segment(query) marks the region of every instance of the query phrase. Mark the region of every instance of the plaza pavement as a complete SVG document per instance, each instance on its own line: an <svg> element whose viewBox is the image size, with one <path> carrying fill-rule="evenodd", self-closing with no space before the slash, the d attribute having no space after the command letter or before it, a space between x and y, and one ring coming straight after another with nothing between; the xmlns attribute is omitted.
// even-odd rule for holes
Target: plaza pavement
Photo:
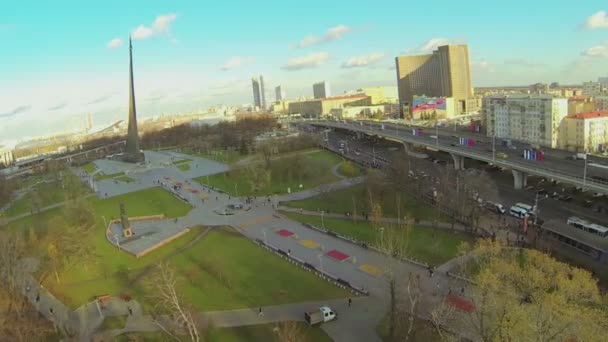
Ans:
<svg viewBox="0 0 608 342"><path fill-rule="evenodd" d="M283 250L300 259L369 292L369 296L355 300L355 308L345 308L337 303L336 310L341 317L337 320L321 326L335 341L381 341L375 329L388 308L389 291L387 279L364 272L358 268L362 265L374 265L381 270L394 273L400 283L411 275L420 276L423 294L420 306L420 316L429 318L430 310L441 302L450 288L459 288L467 285L446 275L437 273L433 278L428 278L426 269L412 263L400 262L376 252L311 229L278 214L274 209L277 202L305 198L317 195L322 191L346 187L362 181L362 177L355 179L343 179L330 186L269 198L257 198L250 205L248 210L239 210L233 215L221 215L217 213L229 204L242 201L226 194L209 189L195 182L189 184L192 188L208 194L208 199L204 201L183 189L179 192L193 205L193 209L184 217L175 220L162 220L155 223L158 228L184 229L195 226L230 225L250 239L258 239ZM102 320L92 303L72 312L66 311L48 318L59 326L69 325L78 329L82 340L87 340L98 327ZM173 180L186 182L192 174L185 174L174 166L128 173L142 187L158 186L158 180L168 176ZM258 322L247 314L214 313L216 319L232 326L251 324ZM97 183L97 194L102 197L115 195L136 190L125 189L125 185L102 181ZM327 251L335 249L347 254L349 259L339 262L325 255ZM151 327L149 317L137 315L139 323L131 327L133 332L141 325L143 332ZM301 311L305 304L295 304L284 312L288 318L296 317L296 311ZM46 301L53 303L52 293L42 293L39 306L44 315ZM212 166L199 168L205 172L225 169L212 162ZM280 229L287 229L295 234L290 237L284 237L274 232ZM124 305L104 314L109 315L125 314ZM310 240L318 243L318 248L310 248L302 244L300 240ZM207 162L202 158L187 156L190 160L197 158L200 164ZM171 154L174 158L180 154Z"/></svg>

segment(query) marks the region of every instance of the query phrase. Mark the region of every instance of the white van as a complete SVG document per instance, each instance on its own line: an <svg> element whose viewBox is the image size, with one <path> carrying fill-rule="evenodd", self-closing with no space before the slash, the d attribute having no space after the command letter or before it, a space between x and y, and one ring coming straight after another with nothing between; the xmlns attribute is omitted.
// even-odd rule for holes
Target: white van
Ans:
<svg viewBox="0 0 608 342"><path fill-rule="evenodd" d="M529 205L522 203L517 203L513 206L526 210L526 212L530 212L533 211L533 207Z"/></svg>
<svg viewBox="0 0 608 342"><path fill-rule="evenodd" d="M516 205L515 205L511 207L510 211L510 215L514 217L522 219L526 217L528 215L528 211Z"/></svg>

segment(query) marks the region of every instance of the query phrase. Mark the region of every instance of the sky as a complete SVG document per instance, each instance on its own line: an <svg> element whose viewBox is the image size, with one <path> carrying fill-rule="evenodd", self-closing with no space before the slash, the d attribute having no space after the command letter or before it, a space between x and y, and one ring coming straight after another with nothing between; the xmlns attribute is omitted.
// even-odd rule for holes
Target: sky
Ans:
<svg viewBox="0 0 608 342"><path fill-rule="evenodd" d="M200 110L216 104L238 105L252 102L251 76L264 75L267 99L274 100L274 86L282 84L289 97L312 96L312 83L324 80L330 81L333 94L368 86L396 86L395 55L429 53L437 46L449 43L469 44L474 86L523 85L540 82L578 83L608 75L608 1L466 1L326 1L214 1L108 0L93 2L60 0L48 1L0 1L0 144L10 145L27 138L82 129L90 112L96 126L126 118L128 91L128 36L133 37L136 96L139 117L148 117L166 113Z"/></svg>

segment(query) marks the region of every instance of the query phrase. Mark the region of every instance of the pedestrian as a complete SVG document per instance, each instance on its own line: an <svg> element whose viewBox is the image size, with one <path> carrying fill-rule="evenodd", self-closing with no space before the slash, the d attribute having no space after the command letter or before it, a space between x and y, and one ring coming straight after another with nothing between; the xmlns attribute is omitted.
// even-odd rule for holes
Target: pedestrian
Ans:
<svg viewBox="0 0 608 342"><path fill-rule="evenodd" d="M460 292L461 296L465 296L464 295L465 290L464 287L461 287L461 288Z"/></svg>
<svg viewBox="0 0 608 342"><path fill-rule="evenodd" d="M128 309L129 315L132 315L133 313L131 308L129 306Z"/></svg>
<svg viewBox="0 0 608 342"><path fill-rule="evenodd" d="M54 312L53 308L51 307L50 306L49 310L52 315Z"/></svg>
<svg viewBox="0 0 608 342"><path fill-rule="evenodd" d="M36 302L39 302L40 301L40 297L39 293L37 293L35 299Z"/></svg>
<svg viewBox="0 0 608 342"><path fill-rule="evenodd" d="M348 300L348 306L351 307L352 302L352 298L349 297Z"/></svg>
<svg viewBox="0 0 608 342"><path fill-rule="evenodd" d="M262 312L262 307L259 307L259 309L258 316L263 317L264 315L263 310Z"/></svg>
<svg viewBox="0 0 608 342"><path fill-rule="evenodd" d="M291 251L289 248L287 253L289 257L291 253Z"/></svg>

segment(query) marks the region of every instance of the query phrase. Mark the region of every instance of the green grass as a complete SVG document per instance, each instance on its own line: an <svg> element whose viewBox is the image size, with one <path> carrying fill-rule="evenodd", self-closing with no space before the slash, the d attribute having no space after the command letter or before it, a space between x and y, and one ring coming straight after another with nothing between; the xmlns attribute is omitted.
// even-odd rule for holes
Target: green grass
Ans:
<svg viewBox="0 0 608 342"><path fill-rule="evenodd" d="M175 166L182 171L187 171L191 169L190 165L186 163L181 163L183 164L179 164Z"/></svg>
<svg viewBox="0 0 608 342"><path fill-rule="evenodd" d="M105 174L102 172L100 172L96 174L95 173L94 178L95 180L99 180L110 179L125 175L124 172L121 172L113 174Z"/></svg>
<svg viewBox="0 0 608 342"><path fill-rule="evenodd" d="M123 329L126 324L127 318L126 314L121 316L107 316L105 317L99 330L103 331L104 330Z"/></svg>
<svg viewBox="0 0 608 342"><path fill-rule="evenodd" d="M138 269L157 262L177 248L187 243L197 234L195 230L177 239L170 244L138 259L118 250L107 242L105 236L104 217L107 221L120 216L119 203L125 203L127 214L131 217L149 215L164 214L170 218L183 216L189 212L191 207L160 188L153 188L105 199L94 197L87 200L93 208L97 222L94 233L88 236L82 236L82 243L91 247L96 255L95 262L80 262L60 274L60 283L56 283L54 277L48 277L44 284L48 288L58 297L71 307L75 308L91 300L94 296L106 293L118 295L123 292L134 293L126 285L125 274L130 275L136 273ZM61 218L61 210L58 208L9 223L9 231L24 233L26 237L29 227L34 227L41 240L46 236L53 236L61 234L65 225L48 223ZM38 251L32 249L31 254L38 254L43 253L46 247L45 243L40 243Z"/></svg>
<svg viewBox="0 0 608 342"><path fill-rule="evenodd" d="M25 195L11 205L4 214L6 217L14 217L23 214L29 213L36 207L35 203L37 202L40 209L55 204L62 202L66 200L67 192L64 184L71 183L75 188L75 190L78 196L82 196L87 194L91 191L72 174L67 171L64 175L64 182L60 181L57 181L49 183L39 183Z"/></svg>
<svg viewBox="0 0 608 342"><path fill-rule="evenodd" d="M205 341L210 342L235 342L256 341L271 342L277 340L273 329L276 325L272 323L267 324L229 328L214 328L210 330ZM319 327L311 327L302 322L297 322L302 332L305 341L314 342L332 342L331 338ZM137 333L133 335L141 337L147 342L160 342L171 341L168 337L160 332L147 332L145 333ZM117 337L116 342L129 342L126 334Z"/></svg>
<svg viewBox="0 0 608 342"><path fill-rule="evenodd" d="M462 233L454 232L443 229L437 229L412 225L410 228L408 239L408 249L406 254L413 258L427 263L433 265L440 265L457 256L459 244L463 241L470 241L471 237ZM292 213L283 213L292 220L313 225L318 227L322 227L324 222L324 228L372 245L376 245L380 239L380 231L373 228L369 222L365 221L361 221L355 223L351 220L324 217L323 223L320 216L311 216ZM387 225L386 229L397 229L391 228Z"/></svg>
<svg viewBox="0 0 608 342"><path fill-rule="evenodd" d="M135 179L132 178L127 176L118 176L120 177L116 177L115 180L118 181L126 183L130 183L135 182Z"/></svg>
<svg viewBox="0 0 608 342"><path fill-rule="evenodd" d="M361 176L362 172L360 167L352 162L348 161L344 161L339 166L337 171L342 175L349 178L353 178L356 177Z"/></svg>
<svg viewBox="0 0 608 342"><path fill-rule="evenodd" d="M312 153L303 153L296 155L282 158L271 161L270 172L270 180L262 187L258 189L253 189L249 178L251 173L246 169L242 169L214 175L207 177L200 177L195 180L203 184L209 184L224 191L233 195L246 196L252 195L261 196L275 194L287 193L289 189L294 192L315 187L319 185L334 182L339 180L331 171L332 167L342 161L340 157L332 153L324 151L319 151Z"/></svg>
<svg viewBox="0 0 608 342"><path fill-rule="evenodd" d="M356 208L356 212L360 215L364 212L369 214L371 211L369 203L369 196L367 192L365 184L358 184L353 186L306 199L297 201L285 202L281 204L291 207L314 211L321 210L338 213L355 212L354 208ZM402 217L415 218L423 220L433 220L437 218L436 211L431 207L406 194L385 193L382 197L376 196L376 199L383 209L382 216L387 217L397 217L398 213ZM400 202L399 206L397 205L398 197Z"/></svg>
<svg viewBox="0 0 608 342"><path fill-rule="evenodd" d="M221 310L282 304L315 300L345 297L348 293L318 278L312 273L305 271L261 248L230 228L212 230L205 238L199 241L191 248L170 260L170 265L179 274L181 282L180 291L186 301L203 310Z"/></svg>
<svg viewBox="0 0 608 342"><path fill-rule="evenodd" d="M191 162L193 160L191 159L183 159L179 160L173 162L174 165L178 165Z"/></svg>
<svg viewBox="0 0 608 342"><path fill-rule="evenodd" d="M229 150L220 150L210 151L210 153L198 153L197 151L185 149L180 152L183 153L198 156L208 159L214 160L222 163L231 164L236 162L244 158L248 157L248 155L243 155L239 153L241 152Z"/></svg>
<svg viewBox="0 0 608 342"><path fill-rule="evenodd" d="M83 166L82 167L82 168L86 173L90 175L97 171L97 166L92 162L91 162Z"/></svg>

